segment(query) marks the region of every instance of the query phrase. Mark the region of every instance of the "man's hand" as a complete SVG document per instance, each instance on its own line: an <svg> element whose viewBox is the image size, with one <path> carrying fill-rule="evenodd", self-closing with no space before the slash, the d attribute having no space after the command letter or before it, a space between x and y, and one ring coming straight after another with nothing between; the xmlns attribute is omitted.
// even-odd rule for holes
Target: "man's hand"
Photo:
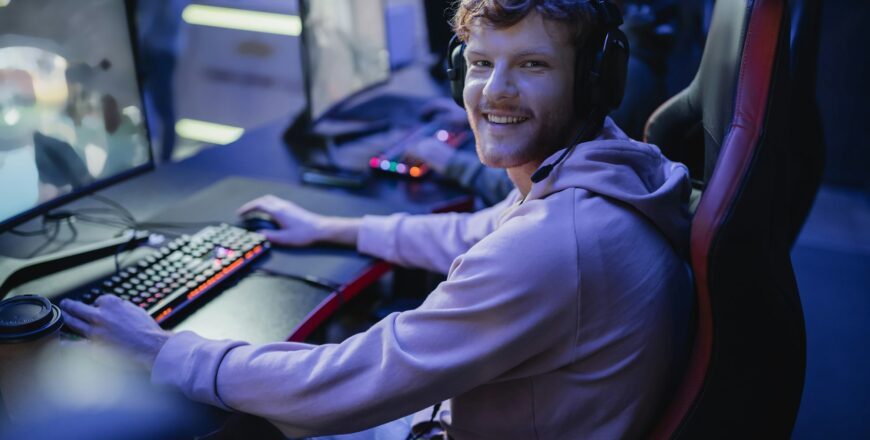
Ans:
<svg viewBox="0 0 870 440"><path fill-rule="evenodd" d="M410 144L405 151L405 157L414 161L418 161L427 165L440 174L444 174L448 166L450 159L456 151L453 148L446 144L433 138L427 137L416 143Z"/></svg>
<svg viewBox="0 0 870 440"><path fill-rule="evenodd" d="M308 211L291 202L272 195L265 195L245 204L236 212L240 215L253 211L261 211L271 216L280 226L280 230L268 231L261 231L270 241L276 244L290 246L306 246L322 239L322 227L325 220L323 216Z"/></svg>
<svg viewBox="0 0 870 440"><path fill-rule="evenodd" d="M103 295L96 300L94 306L75 301L65 300L61 301L60 306L64 313L65 324L83 336L121 350L129 354L150 370L158 353L172 333L162 329L143 309L112 295Z"/></svg>
<svg viewBox="0 0 870 440"><path fill-rule="evenodd" d="M319 242L328 242L352 246L356 245L360 219L355 219L325 216L311 212L291 202L272 195L265 195L245 204L236 212L240 215L253 211L261 211L271 216L280 226L280 230L268 231L261 231L269 241L275 244L289 246L304 246Z"/></svg>

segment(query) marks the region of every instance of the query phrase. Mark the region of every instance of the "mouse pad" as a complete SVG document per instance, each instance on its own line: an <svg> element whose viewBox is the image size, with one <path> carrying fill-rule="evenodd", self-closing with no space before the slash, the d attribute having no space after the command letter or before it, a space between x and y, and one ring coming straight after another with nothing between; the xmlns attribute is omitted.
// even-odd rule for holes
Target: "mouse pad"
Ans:
<svg viewBox="0 0 870 440"><path fill-rule="evenodd" d="M193 233L209 224L221 223L238 224L239 220L235 212L244 203L262 195L271 194L292 201L305 208L322 214L339 216L386 215L399 211L399 207L392 207L378 200L333 192L321 189L240 177L228 177L171 206L147 221L151 223L160 223L173 226L164 230L175 233ZM313 246L302 248L283 248L275 247L257 264L261 269L286 275L315 277L334 284L342 285L351 282L373 263L374 259L357 253L354 249L326 246ZM147 228L158 233L165 229L156 224ZM180 225L189 225L183 228L173 227Z"/></svg>

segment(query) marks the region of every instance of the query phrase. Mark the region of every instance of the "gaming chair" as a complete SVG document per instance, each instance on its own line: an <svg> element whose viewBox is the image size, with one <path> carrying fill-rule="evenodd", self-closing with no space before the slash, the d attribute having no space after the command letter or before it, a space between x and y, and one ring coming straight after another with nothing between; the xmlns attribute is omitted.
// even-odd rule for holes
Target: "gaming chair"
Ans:
<svg viewBox="0 0 870 440"><path fill-rule="evenodd" d="M792 2L793 20L785 0L718 0L715 7L702 61L691 85L665 103L648 119L645 139L661 147L666 156L687 164L699 199L692 223L690 256L696 283L696 334L689 363L681 383L651 436L656 439L695 438L789 438L795 421L803 389L806 351L804 319L789 252L811 205L820 180L823 152L818 114L814 107L814 53L817 34L818 1ZM799 124L814 122L808 136ZM798 85L812 89L800 91ZM794 50L810 50L799 54Z"/></svg>

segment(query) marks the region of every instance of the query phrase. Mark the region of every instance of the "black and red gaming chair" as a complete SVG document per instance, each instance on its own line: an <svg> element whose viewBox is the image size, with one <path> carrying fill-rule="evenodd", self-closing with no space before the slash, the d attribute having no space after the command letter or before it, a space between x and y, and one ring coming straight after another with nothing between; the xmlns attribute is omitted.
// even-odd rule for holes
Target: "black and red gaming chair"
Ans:
<svg viewBox="0 0 870 440"><path fill-rule="evenodd" d="M788 438L794 425L803 389L806 350L803 314L790 258L790 249L812 203L821 175L821 142L803 142L792 126L807 116L805 103L796 96L797 73L791 60L791 15L785 0L717 0L700 68L691 85L661 106L647 122L646 140L660 146L665 155L688 164L694 184L701 195L693 218L691 237L691 263L696 277L697 327L691 358L680 387L652 436L657 439L690 438Z"/></svg>

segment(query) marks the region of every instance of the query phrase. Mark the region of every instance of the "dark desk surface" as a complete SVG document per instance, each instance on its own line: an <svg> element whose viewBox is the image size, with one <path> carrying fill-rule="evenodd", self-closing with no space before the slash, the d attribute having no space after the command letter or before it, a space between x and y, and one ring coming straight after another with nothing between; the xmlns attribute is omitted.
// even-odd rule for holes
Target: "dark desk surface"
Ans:
<svg viewBox="0 0 870 440"><path fill-rule="evenodd" d="M277 122L249 132L232 145L210 148L184 161L158 166L155 170L101 190L99 194L119 202L139 220L154 219L165 221L233 221L233 212L240 202L262 193L270 192L290 198L311 210L337 215L381 214L400 211L416 213L432 212L467 203L469 199L464 193L432 178L414 181L385 176L373 178L365 188L354 190L306 186L293 188L287 185L300 185L300 167L296 158L282 141L281 136L288 121ZM175 328L195 330L208 337L241 339L256 343L281 340L300 328L313 311L335 297L336 293L292 279L251 274L228 288L180 322ZM270 271L287 271L292 274L305 275L315 268L327 269L316 274L338 284L358 290L361 277L368 281L384 270L383 266L348 249L317 247L292 250L274 249L264 263ZM78 224L75 236L64 226L55 241L46 246L46 237L25 238L6 234L0 235L0 254L17 258L39 255L107 238L114 234L116 230L94 225ZM196 207L203 205L202 194L215 190L215 184L238 188L233 182L248 182L242 190L214 205L215 210L206 212ZM47 294L68 274L62 273L20 286L12 294L34 293ZM111 272L113 266L111 261L94 262L90 270L76 270L77 275L99 278ZM102 205L92 199L84 198L63 207L71 210ZM234 175L262 181L240 180L223 180ZM36 219L19 229L35 229L38 224ZM185 214L183 207L192 208Z"/></svg>

